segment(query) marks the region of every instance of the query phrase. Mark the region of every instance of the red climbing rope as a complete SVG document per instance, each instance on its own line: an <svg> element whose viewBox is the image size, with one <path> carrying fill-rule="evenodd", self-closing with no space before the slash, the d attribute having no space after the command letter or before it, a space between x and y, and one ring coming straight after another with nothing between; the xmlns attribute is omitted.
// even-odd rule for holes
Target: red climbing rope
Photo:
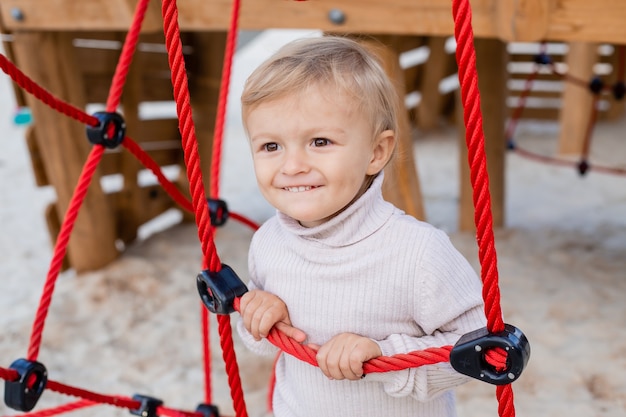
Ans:
<svg viewBox="0 0 626 417"><path fill-rule="evenodd" d="M222 268L213 240L213 228L210 223L202 177L198 148L192 116L188 83L182 51L178 21L178 14L175 0L163 0L162 7L166 45L174 90L174 94L179 122L179 129L181 133L185 160L198 232L204 258L202 268L217 272ZM232 337L232 330L229 316L217 316L223 358L225 362L234 409L238 417L246 417L247 413ZM233 16L238 16L239 8L239 0L235 0L233 4ZM216 125L223 125L224 110L220 110L221 118ZM237 18L233 17L232 21L236 24ZM234 37L229 37L233 44ZM209 323L204 318L202 323ZM226 106L224 100L221 106ZM222 74L223 79L227 74ZM234 31L231 26L230 32Z"/></svg>
<svg viewBox="0 0 626 417"><path fill-rule="evenodd" d="M483 295L487 320L487 328L493 333L505 330L500 303L497 263L489 187L480 104L480 99L472 23L472 13L469 0L453 0L453 16L455 24L455 35L457 43L456 55L466 131L466 139L475 213L475 220L483 286ZM497 386L496 393L499 405L499 415L509 417L515 416L511 384Z"/></svg>
<svg viewBox="0 0 626 417"><path fill-rule="evenodd" d="M467 0L453 1L453 11L457 41L457 57L464 109L476 216L477 234L484 287L485 308L490 332L498 332L504 329L501 313L497 270L484 146L471 23L471 9ZM222 268L214 243L214 228L210 223L199 160L197 142L192 117L187 79L178 24L178 14L175 0L163 0L162 5L164 30L187 171L192 199L191 203L162 174L159 167L128 137L122 143L141 161L153 171L163 186L181 206L194 212L203 254L203 267L217 272ZM94 146L84 167L64 220L56 245L32 332L28 356L31 361L38 356L44 324L56 279L60 271L73 225L97 166L104 152L104 146ZM214 169L211 178L211 195L217 197L219 193L219 165L229 81L235 42L240 0L234 0L221 86L214 142ZM380 357L365 363L365 373L391 371L448 361L451 347L446 346L390 357ZM135 47L148 0L142 0L138 3L133 22L126 39L107 100L107 111L113 112L117 108ZM232 339L232 330L229 316L218 316L220 339L234 406L237 416L247 416ZM19 85L53 108L90 126L98 126L99 120L66 103L62 102L34 83L0 55L0 65ZM46 415L102 403L133 409L137 409L141 403L128 398L98 394L49 380L46 388L65 394L80 397L84 400L48 410ZM307 362L317 366L314 352L275 330L268 336L271 342ZM510 385L498 386L499 412L501 416L514 416L513 397ZM504 367L507 355L495 349L486 355L488 362L498 368ZM175 416L200 415L159 407L159 414ZM0 377L12 381L18 377L17 371L0 368ZM208 339L208 320L203 316L203 339ZM205 372L209 371L206 360L210 355L205 349ZM210 386L207 381L206 397L210 399ZM236 216L254 228L252 221Z"/></svg>

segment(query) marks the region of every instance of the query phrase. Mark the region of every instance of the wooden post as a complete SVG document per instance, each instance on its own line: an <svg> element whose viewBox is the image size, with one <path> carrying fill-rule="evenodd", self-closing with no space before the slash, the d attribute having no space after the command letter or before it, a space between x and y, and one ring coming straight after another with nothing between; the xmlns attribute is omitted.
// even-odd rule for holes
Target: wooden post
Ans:
<svg viewBox="0 0 626 417"><path fill-rule="evenodd" d="M210 184L212 160L213 140L220 91L221 77L224 60L226 39L226 32L194 32L188 34L195 51L188 66L190 77L190 91L194 122L198 144L198 148L206 195L210 195Z"/></svg>
<svg viewBox="0 0 626 417"><path fill-rule="evenodd" d="M85 126L46 106L29 94L26 98L34 117L37 144L42 154L47 177L55 188L57 195L57 212L64 216L81 171L91 147L85 136ZM82 82L75 68L71 33L46 32L30 33L19 32L14 34L13 51L22 71L54 94L80 108L86 104ZM107 264L117 257L114 214L109 206L96 178L91 185L69 241L68 253L71 265L79 272L99 268Z"/></svg>
<svg viewBox="0 0 626 417"><path fill-rule="evenodd" d="M485 139L485 148L490 186L493 220L494 227L502 227L504 223L505 168L504 159L506 147L504 136L504 126L507 113L506 105L507 87L507 72L506 68L508 57L505 44L499 40L487 39L475 39L476 53L476 63L479 76L479 88L481 95L481 106ZM465 137L465 127L463 121L463 108L459 99L457 106L461 172L460 195L459 230L475 230L473 200Z"/></svg>
<svg viewBox="0 0 626 417"><path fill-rule="evenodd" d="M588 88L569 82L565 82L562 98L562 105L559 119L560 129L558 152L562 155L581 155L584 151L585 136L590 122L593 97ZM567 71L573 77L586 81L590 81L593 74L593 67L598 59L597 43L573 42L569 44L569 50L566 57Z"/></svg>
<svg viewBox="0 0 626 417"><path fill-rule="evenodd" d="M398 53L393 47L393 37L379 39L388 45L384 47L380 42L362 41L365 45L376 53L382 60L384 68L396 87L399 103L399 129L397 157L385 170L385 182L383 186L383 192L386 199L409 214L419 219L426 219L422 201L422 197L413 150L413 142L411 132L411 126L408 113L405 109L404 102L405 93L404 75L400 67Z"/></svg>
<svg viewBox="0 0 626 417"><path fill-rule="evenodd" d="M442 112L443 101L443 97L439 89L439 85L442 79L446 77L451 58L445 51L446 37L435 36L429 38L428 45L430 50L430 54L427 62L424 66L420 89L422 99L416 110L416 120L417 126L425 130L431 129L437 126Z"/></svg>

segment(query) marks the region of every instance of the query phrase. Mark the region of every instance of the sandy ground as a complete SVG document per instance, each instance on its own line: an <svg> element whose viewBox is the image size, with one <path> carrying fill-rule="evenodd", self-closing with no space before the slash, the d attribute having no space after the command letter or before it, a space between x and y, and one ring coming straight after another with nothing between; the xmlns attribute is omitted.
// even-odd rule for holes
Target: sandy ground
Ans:
<svg viewBox="0 0 626 417"><path fill-rule="evenodd" d="M626 333L623 329L626 317L626 178L593 173L581 178L571 169L541 165L509 153L507 160L506 228L495 232L505 320L523 329L532 344L532 356L526 371L514 385L517 413L521 416L626 416ZM168 406L192 411L202 399L203 376L200 348L199 302L194 281L200 265L200 250L194 225L176 225L178 213L170 213L142 230L144 239L127 249L119 260L99 271L78 276L70 271L60 276L46 327L40 359L48 368L51 379L101 392L129 396L140 393L162 398ZM0 77L0 335L0 362L5 368L15 359L26 354L32 322L51 254L42 208L54 198L54 190L35 188L23 139L24 128L12 125L14 104L7 76ZM303 33L268 31L255 39L237 55L229 110L222 191L232 210L261 222L273 213L256 190L245 139L239 121L237 97L248 71L280 44ZM455 244L478 269L474 236L456 231L458 188L457 150L454 127L443 127L434 132L416 135L415 151L429 221L450 233ZM263 416L270 364L237 347L250 416ZM599 124L594 137L592 159L614 166L626 166L625 120ZM232 221L218 231L217 244L221 259L245 277L247 246L252 232ZM458 389L460 417L497 416L494 387L475 381ZM518 143L549 154L555 152L556 124L524 124L518 134ZM225 415L233 413L216 336L213 369L214 401ZM128 411L102 406L73 413L82 416L128 416ZM40 402L41 407L67 402L68 398L46 391ZM0 404L0 415L17 414Z"/></svg>

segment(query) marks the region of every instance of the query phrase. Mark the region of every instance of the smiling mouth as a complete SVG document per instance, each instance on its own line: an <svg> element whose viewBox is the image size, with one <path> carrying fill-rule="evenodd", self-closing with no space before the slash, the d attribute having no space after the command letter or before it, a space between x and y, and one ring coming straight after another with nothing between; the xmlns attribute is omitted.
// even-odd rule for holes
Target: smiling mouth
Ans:
<svg viewBox="0 0 626 417"><path fill-rule="evenodd" d="M297 186L295 187L284 187L283 189L290 192L295 193L303 192L313 190L311 189L319 188L315 186Z"/></svg>

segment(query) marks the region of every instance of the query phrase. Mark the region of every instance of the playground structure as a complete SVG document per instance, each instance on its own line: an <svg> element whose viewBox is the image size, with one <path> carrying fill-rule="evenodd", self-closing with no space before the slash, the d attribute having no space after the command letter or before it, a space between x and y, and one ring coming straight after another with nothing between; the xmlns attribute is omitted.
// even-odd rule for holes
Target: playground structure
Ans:
<svg viewBox="0 0 626 417"><path fill-rule="evenodd" d="M619 43L625 37L619 19L626 14L626 6L610 0L590 9L583 0L560 1L542 0L524 1L473 1L473 25L476 36L477 64L480 76L495 226L503 226L505 140L501 139L507 112L506 108L509 53L505 42L551 40L568 42L567 64L583 79L590 78L597 56L597 42ZM0 0L0 28L11 40L4 44L8 54L24 72L58 96L79 107L103 102L136 1L130 0L76 2L65 0L42 3L31 0ZM422 105L415 110L418 126L429 127L440 114L441 98L436 86L449 69L450 59L442 50L444 40L454 32L447 0L416 1L402 0L390 4L374 3L365 7L353 0L333 1L324 0L316 2L242 2L239 24L241 30L260 30L266 28L308 28L340 33L368 34L387 47L379 49L402 96L416 87L422 95ZM80 271L100 268L116 258L124 244L134 241L138 227L174 205L154 184L141 184L138 178L142 167L130 156L114 151L105 155L96 177L118 177L116 187L106 190L95 183L88 195L69 246L67 265ZM181 189L187 189L175 119L144 119L139 109L156 101L172 100L158 2L148 5L137 52L122 99L128 131L161 166L177 166L180 173L175 179ZM211 161L211 146L230 4L227 0L204 2L190 0L179 4L179 18L182 34L202 160ZM36 122L27 135L37 185L53 185L58 201L48 207L46 217L53 240L56 234L90 145L84 139L84 128L16 89L17 103L30 106ZM559 116L562 128L559 149L564 153L580 154L584 146L584 132L588 124L591 95L579 86L565 85L563 93L563 106ZM388 179L385 190L388 198L414 216L424 218L418 177L411 151ZM462 171L459 210L459 229L473 229L471 192L465 163L461 163ZM400 53L425 44L431 48L431 57L423 69L400 70L397 63ZM402 119L401 151L411 146L409 113ZM206 179L211 173L206 161L202 167Z"/></svg>
<svg viewBox="0 0 626 417"><path fill-rule="evenodd" d="M400 183L403 184L407 184L407 182L406 178L402 178L401 176L400 181ZM149 404L147 405L148 409L153 406L156 407L154 404L151 405ZM153 413L153 409L152 411L149 411L148 414L152 414ZM36 119L37 117L37 116L35 112L34 111ZM44 153L45 152L41 152L42 156ZM18 48L17 48L15 49L20 49ZM398 79L398 77L395 78ZM470 126L469 126L467 127L472 127ZM193 202L196 203L196 201ZM472 131L471 129L470 132ZM18 13L17 15L19 15ZM43 41L43 38L42 39ZM406 195L405 196L406 198Z"/></svg>

